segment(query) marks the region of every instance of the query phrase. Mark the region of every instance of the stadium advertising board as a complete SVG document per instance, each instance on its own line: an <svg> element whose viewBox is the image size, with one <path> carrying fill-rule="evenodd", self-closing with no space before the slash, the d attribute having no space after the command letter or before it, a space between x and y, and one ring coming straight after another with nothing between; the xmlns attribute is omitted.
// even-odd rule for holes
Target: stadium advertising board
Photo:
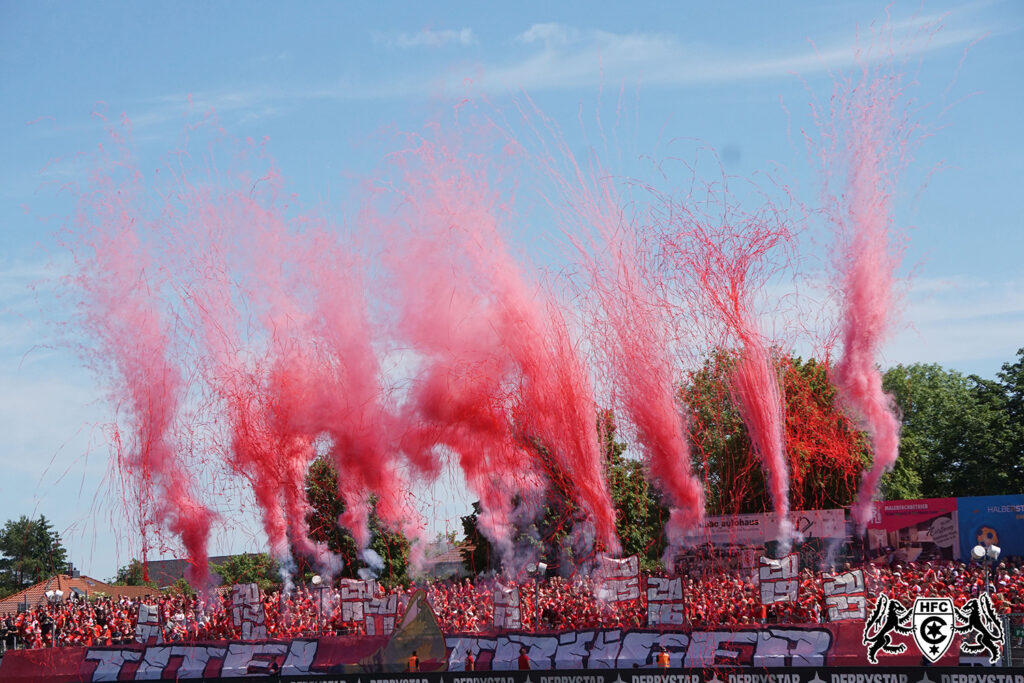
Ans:
<svg viewBox="0 0 1024 683"><path fill-rule="evenodd" d="M890 559L905 561L951 560L961 558L958 529L958 498L937 498L933 499L883 501L875 502L874 514L868 524L868 548L874 558L893 555Z"/></svg>
<svg viewBox="0 0 1024 683"><path fill-rule="evenodd" d="M1019 495L968 497L958 498L959 534L961 558L965 560L971 557L971 549L978 544L991 544L1000 547L1002 557L1017 556L1024 556L1024 494Z"/></svg>
<svg viewBox="0 0 1024 683"><path fill-rule="evenodd" d="M763 545L777 538L779 530L778 517L773 513L758 513L727 516L708 516L693 538L697 543L708 542L717 545ZM805 538L843 538L845 534L845 515L842 509L794 511L789 515L795 530Z"/></svg>

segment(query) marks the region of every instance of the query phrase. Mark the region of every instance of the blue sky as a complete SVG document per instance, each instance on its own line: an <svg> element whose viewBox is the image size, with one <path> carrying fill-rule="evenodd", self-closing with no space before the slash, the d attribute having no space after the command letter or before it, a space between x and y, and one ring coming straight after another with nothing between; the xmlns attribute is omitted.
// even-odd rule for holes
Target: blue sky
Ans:
<svg viewBox="0 0 1024 683"><path fill-rule="evenodd" d="M112 415L102 390L71 353L54 344L54 305L44 281L62 271L54 236L72 209L64 186L83 180L90 153L104 140L103 123L94 113L131 119L140 167L157 167L177 144L186 123L213 109L230 136L266 139L289 188L309 204L332 205L388 151L388 130L417 130L461 96L485 97L499 109L528 94L579 151L594 140L580 130L600 114L626 163L674 138L699 140L722 153L731 173L746 175L773 168L808 192L816 183L796 129L805 124L809 97L828 98L832 71L849 70L873 23L885 21L887 2L695 3L435 3L119 2L65 3L0 1L0 360L0 519L45 513L63 534L75 564L101 579L131 558L130 532L111 523L117 513L104 498L107 453L102 426ZM1024 345L1024 219L1016 198L1024 171L1021 111L1024 100L1024 4L999 0L968 3L895 3L888 12L900 36L934 20L943 27L929 39L916 41L914 98L928 106L920 115L933 134L918 147L897 199L897 223L909 229L903 274L908 280L899 328L885 348L882 364L924 361L990 377ZM258 533L222 532L212 552L262 549ZM622 90L627 116L615 122L615 101ZM444 509L456 527L462 510Z"/></svg>

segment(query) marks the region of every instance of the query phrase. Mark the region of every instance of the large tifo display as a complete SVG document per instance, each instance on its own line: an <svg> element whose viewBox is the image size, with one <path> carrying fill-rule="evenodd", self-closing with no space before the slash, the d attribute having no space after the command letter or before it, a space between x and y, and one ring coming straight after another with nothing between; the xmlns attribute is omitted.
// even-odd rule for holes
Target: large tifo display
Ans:
<svg viewBox="0 0 1024 683"><path fill-rule="evenodd" d="M613 669L515 670L502 671L389 673L357 673L310 671L288 668L270 680L311 681L345 683L684 683L1024 683L1024 669L977 669L945 666L929 668L913 665L897 667L834 667L812 666L781 669L743 669L725 665L712 667L655 669L651 666L644 668ZM62 669L67 672L70 667L53 667L57 660L72 661L76 653L67 650L49 649L49 662L31 674L3 679L15 683L44 680L60 683L124 680L187 680L191 678L180 669L135 669L132 676L125 668L118 674L94 674L92 678L53 672ZM269 674L262 663L259 669L233 669L208 667L200 680L212 683L225 683L244 677L265 678Z"/></svg>
<svg viewBox="0 0 1024 683"><path fill-rule="evenodd" d="M669 652L671 666L689 668L740 667L750 670L801 667L865 666L866 660L861 621L802 627L767 627L729 631L666 631L599 629L549 634L501 633L446 636L438 651L431 643L429 634L421 634L421 639L403 638L399 631L391 637L331 637L282 641L222 642L28 650L7 653L0 667L0 680L14 682L48 680L72 682L89 681L224 678L267 675L275 671L285 676L337 674L363 674L362 683L367 683L366 674L405 672L409 655L417 650L422 671L464 671L468 654L473 653L476 671L509 671L517 669L521 651L527 652L532 670L585 670L652 668L662 646ZM921 663L921 655L910 648L906 654L885 656L874 675L890 675L893 666L915 666ZM935 663L939 666L955 666L961 664L957 645ZM895 679L871 678L862 683L901 683Z"/></svg>

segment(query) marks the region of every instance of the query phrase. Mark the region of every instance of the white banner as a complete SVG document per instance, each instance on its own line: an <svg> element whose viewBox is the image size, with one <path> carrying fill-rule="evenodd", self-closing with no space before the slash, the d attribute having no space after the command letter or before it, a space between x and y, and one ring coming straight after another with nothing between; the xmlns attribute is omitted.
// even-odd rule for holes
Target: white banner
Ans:
<svg viewBox="0 0 1024 683"><path fill-rule="evenodd" d="M825 606L827 610L828 620L832 622L861 619L866 619L866 589L862 570L856 569L847 572L838 574L822 573Z"/></svg>
<svg viewBox="0 0 1024 683"><path fill-rule="evenodd" d="M393 594L388 596L379 598L370 598L366 600L364 612L366 635L390 635L395 629L398 607L397 595Z"/></svg>
<svg viewBox="0 0 1024 683"><path fill-rule="evenodd" d="M761 599L761 603L765 605L786 602L796 602L799 583L798 576L799 568L798 554L791 554L779 560L761 557L758 577Z"/></svg>
<svg viewBox="0 0 1024 683"><path fill-rule="evenodd" d="M728 516L708 516L701 526L689 536L698 543L709 542L718 545L730 544L739 545L760 545L777 539L779 532L778 516L774 513L759 513ZM845 515L842 509L827 510L793 511L788 515L795 531L805 538L845 538Z"/></svg>
<svg viewBox="0 0 1024 683"><path fill-rule="evenodd" d="M135 642L150 645L163 643L163 636L159 616L159 609L157 605L139 604L135 635Z"/></svg>
<svg viewBox="0 0 1024 683"><path fill-rule="evenodd" d="M609 602L622 602L638 599L640 596L638 556L634 555L623 559L610 558L605 556L600 556L597 574L597 584L596 597L601 600Z"/></svg>
<svg viewBox="0 0 1024 683"><path fill-rule="evenodd" d="M340 593L342 620L346 622L355 622L364 621L364 602L376 594L376 585L374 580L340 579Z"/></svg>
<svg viewBox="0 0 1024 683"><path fill-rule="evenodd" d="M258 586L254 583L234 585L231 593L232 619L233 625L240 630L242 640L267 639L267 632L264 608Z"/></svg>
<svg viewBox="0 0 1024 683"><path fill-rule="evenodd" d="M506 587L499 584L495 586L493 595L494 611L494 627L501 629L518 629L522 628L520 591L518 587Z"/></svg>
<svg viewBox="0 0 1024 683"><path fill-rule="evenodd" d="M649 577L647 580L648 626L675 625L683 625L685 617L681 578Z"/></svg>

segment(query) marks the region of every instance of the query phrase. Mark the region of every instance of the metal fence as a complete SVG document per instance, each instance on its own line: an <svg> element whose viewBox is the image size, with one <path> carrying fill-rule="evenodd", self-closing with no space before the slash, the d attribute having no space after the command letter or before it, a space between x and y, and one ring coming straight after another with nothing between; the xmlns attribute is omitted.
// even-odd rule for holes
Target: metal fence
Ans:
<svg viewBox="0 0 1024 683"><path fill-rule="evenodd" d="M1011 613L1004 622L1005 661L1012 667L1024 667L1024 612Z"/></svg>

